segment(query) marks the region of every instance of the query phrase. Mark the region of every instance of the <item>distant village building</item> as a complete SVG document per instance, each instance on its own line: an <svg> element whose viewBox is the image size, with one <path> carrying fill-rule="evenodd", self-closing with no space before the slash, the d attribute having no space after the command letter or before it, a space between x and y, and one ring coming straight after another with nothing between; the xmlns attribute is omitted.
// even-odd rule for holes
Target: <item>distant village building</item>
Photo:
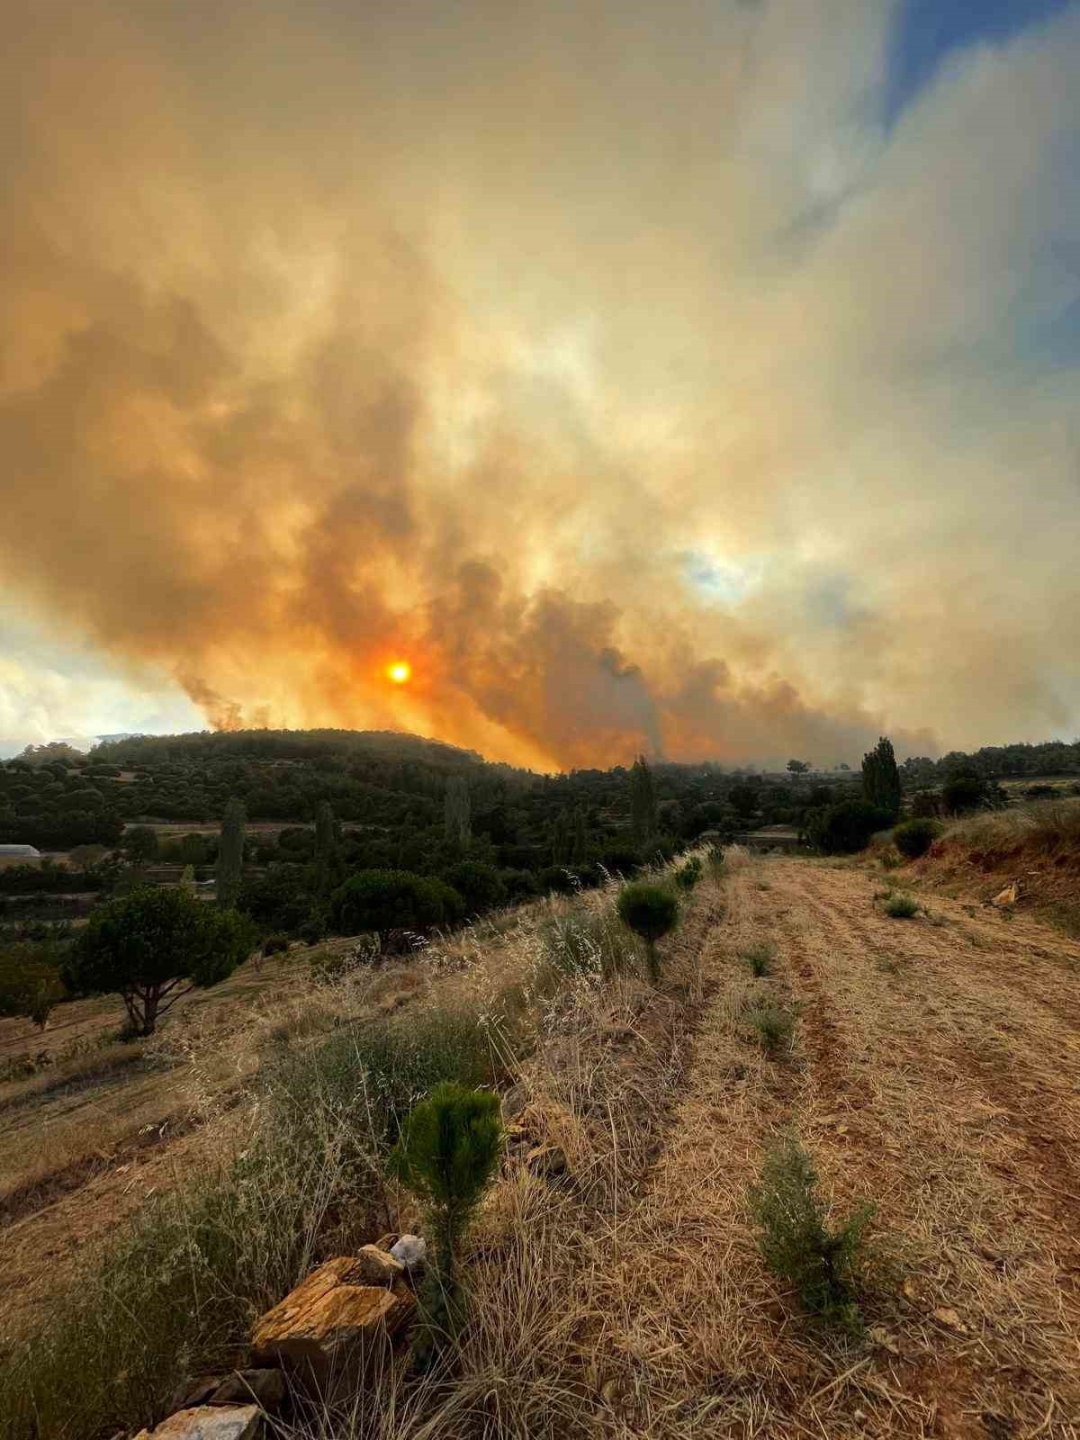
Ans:
<svg viewBox="0 0 1080 1440"><path fill-rule="evenodd" d="M41 852L34 846L26 844L0 844L0 869L10 868L16 866L28 866L40 867L43 859Z"/></svg>

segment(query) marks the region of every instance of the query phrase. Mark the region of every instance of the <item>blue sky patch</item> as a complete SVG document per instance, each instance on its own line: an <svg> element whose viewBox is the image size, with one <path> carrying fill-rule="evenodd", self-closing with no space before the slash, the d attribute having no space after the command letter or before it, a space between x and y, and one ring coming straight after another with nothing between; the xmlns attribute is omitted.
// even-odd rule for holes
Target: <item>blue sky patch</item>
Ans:
<svg viewBox="0 0 1080 1440"><path fill-rule="evenodd" d="M981 42L1005 42L1028 27L1046 20L1076 4L1078 0L900 0L889 50L885 110L886 123L892 124L904 108L934 76L945 56Z"/></svg>

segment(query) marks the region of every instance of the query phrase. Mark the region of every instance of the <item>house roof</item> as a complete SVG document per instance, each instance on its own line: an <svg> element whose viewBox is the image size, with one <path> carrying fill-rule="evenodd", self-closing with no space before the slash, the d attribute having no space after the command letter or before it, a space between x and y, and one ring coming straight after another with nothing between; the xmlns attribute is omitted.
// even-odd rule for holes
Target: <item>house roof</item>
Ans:
<svg viewBox="0 0 1080 1440"><path fill-rule="evenodd" d="M28 844L6 843L0 843L0 856L7 857L41 858L41 852L35 847Z"/></svg>

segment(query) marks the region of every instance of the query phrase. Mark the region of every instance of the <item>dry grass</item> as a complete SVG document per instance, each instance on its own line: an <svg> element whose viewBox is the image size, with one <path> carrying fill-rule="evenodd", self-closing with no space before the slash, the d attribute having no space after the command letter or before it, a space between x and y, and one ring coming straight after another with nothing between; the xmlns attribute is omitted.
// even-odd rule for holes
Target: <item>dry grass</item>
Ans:
<svg viewBox="0 0 1080 1440"><path fill-rule="evenodd" d="M854 866L735 858L721 885L700 885L684 925L665 945L664 986L652 991L629 969L551 965L550 929L581 905L601 915L611 895L557 903L490 937L423 961L425 981L408 989L405 966L302 996L286 1016L268 1013L252 1045L262 1056L320 1045L320 1018L354 1005L368 1014L407 991L407 1006L464 1006L503 1034L527 1032L507 1099L511 1149L472 1239L470 1317L452 1373L411 1381L399 1356L388 1356L379 1383L339 1410L305 1414L277 1430L292 1440L589 1440L834 1437L1066 1438L1080 1434L1080 1177L1075 1157L1080 1136L1080 1001L1062 980L1080 960L1080 948L1025 916L1008 925L996 911L940 900L940 925L897 925L873 905L868 877ZM875 1205L871 1261L861 1280L864 1335L839 1334L814 1322L764 1267L747 1199L768 1150L784 1135L796 1134L812 1158L834 1217ZM761 1002L800 1014L789 1064L770 1061L746 1024L747 1010ZM531 1173L524 1157L541 1143L562 1148L566 1170L546 1181ZM768 976L754 979L742 956L758 945L772 949ZM415 1223L408 1205L388 1191L390 1229Z"/></svg>

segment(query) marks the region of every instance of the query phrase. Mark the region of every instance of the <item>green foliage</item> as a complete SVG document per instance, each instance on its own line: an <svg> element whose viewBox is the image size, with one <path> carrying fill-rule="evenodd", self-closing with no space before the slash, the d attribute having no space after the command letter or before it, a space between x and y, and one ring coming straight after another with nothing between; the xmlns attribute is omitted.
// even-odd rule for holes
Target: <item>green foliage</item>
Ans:
<svg viewBox="0 0 1080 1440"><path fill-rule="evenodd" d="M472 860L466 860L458 863L445 872L444 879L462 898L467 913L471 915L487 911L505 903L507 896L506 886L498 870L491 865Z"/></svg>
<svg viewBox="0 0 1080 1440"><path fill-rule="evenodd" d="M794 1011L782 1007L770 1001L760 1001L752 1005L744 1012L745 1018L757 1034L763 1047L769 1055L775 1058L791 1052L797 1015Z"/></svg>
<svg viewBox="0 0 1080 1440"><path fill-rule="evenodd" d="M122 848L130 861L136 864L149 862L159 858L159 842L157 832L151 825L137 825L125 830L122 842Z"/></svg>
<svg viewBox="0 0 1080 1440"><path fill-rule="evenodd" d="M471 798L468 783L465 777L458 775L450 778L447 782L444 797L444 831L447 842L454 848L462 852L468 849L472 834L471 823Z"/></svg>
<svg viewBox="0 0 1080 1440"><path fill-rule="evenodd" d="M622 922L645 941L651 978L655 984L659 979L659 965L655 944L673 929L678 919L679 908L678 901L672 891L664 886L644 881L630 883L620 891L617 902L617 912Z"/></svg>
<svg viewBox="0 0 1080 1440"><path fill-rule="evenodd" d="M896 893L885 899L883 908L886 915L892 918L905 919L913 918L918 913L919 905L915 899L908 895Z"/></svg>
<svg viewBox="0 0 1080 1440"><path fill-rule="evenodd" d="M227 804L222 822L218 848L216 880L216 892L217 904L224 909L232 909L236 907L242 888L246 816L243 802L234 796Z"/></svg>
<svg viewBox="0 0 1080 1440"><path fill-rule="evenodd" d="M772 961L775 957L775 946L770 942L762 941L754 944L741 952L741 958L746 961L755 977L761 978L768 974Z"/></svg>
<svg viewBox="0 0 1080 1440"><path fill-rule="evenodd" d="M810 767L808 763L798 759L794 758L788 760L786 767L787 771L797 778L809 771Z"/></svg>
<svg viewBox="0 0 1080 1440"><path fill-rule="evenodd" d="M263 956L268 957L278 954L287 953L290 947L290 938L286 933L276 932L266 936L261 945L261 952Z"/></svg>
<svg viewBox="0 0 1080 1440"><path fill-rule="evenodd" d="M886 812L893 818L899 813L901 802L901 784L899 772L891 740L881 736L875 748L862 758L862 782L864 799L868 805Z"/></svg>
<svg viewBox="0 0 1080 1440"><path fill-rule="evenodd" d="M894 818L891 813L859 801L843 801L809 817L806 830L810 842L826 854L850 854L865 849L874 833L889 826Z"/></svg>
<svg viewBox="0 0 1080 1440"><path fill-rule="evenodd" d="M348 879L331 897L329 911L329 927L338 934L355 934L367 931L383 932L398 929L424 931L436 926L455 923L464 917L465 907L462 897L455 889L439 880L402 871L369 870L359 872Z"/></svg>
<svg viewBox="0 0 1080 1440"><path fill-rule="evenodd" d="M970 767L960 767L952 772L942 788L942 802L946 812L952 814L968 813L978 809L985 803L987 796L986 780Z"/></svg>
<svg viewBox="0 0 1080 1440"><path fill-rule="evenodd" d="M703 874L703 867L701 858L694 856L674 872L674 883L683 890L690 891L700 882Z"/></svg>
<svg viewBox="0 0 1080 1440"><path fill-rule="evenodd" d="M752 1216L760 1228L760 1247L771 1272L792 1285L804 1307L812 1314L855 1331L862 1327L856 1298L859 1267L864 1248L864 1233L874 1208L863 1207L836 1229L829 1228L826 1211L818 1194L818 1179L809 1156L796 1140L790 1138L767 1154L760 1183L751 1189L749 1199Z"/></svg>
<svg viewBox="0 0 1080 1440"><path fill-rule="evenodd" d="M653 773L644 756L638 756L629 773L631 818L631 825L635 840L640 845L646 844L657 831L657 799Z"/></svg>
<svg viewBox="0 0 1080 1440"><path fill-rule="evenodd" d="M61 947L54 941L35 942L24 940L0 944L0 1015L28 1018L41 1029L45 1028L52 1010L67 994L60 972Z"/></svg>
<svg viewBox="0 0 1080 1440"><path fill-rule="evenodd" d="M75 993L121 993L134 1031L143 1035L152 1034L157 1020L187 988L212 986L230 974L249 952L253 940L249 924L234 911L223 911L204 904L186 890L139 887L126 896L112 901L95 911L74 944L62 978Z"/></svg>
<svg viewBox="0 0 1080 1440"><path fill-rule="evenodd" d="M436 1087L408 1116L391 1160L391 1170L423 1203L428 1213L428 1228L435 1243L424 1286L424 1330L420 1339L421 1350L437 1347L441 1339L455 1334L461 1319L462 1299L458 1276L461 1242L478 1205L499 1164L503 1143L499 1098L494 1094L447 1082Z"/></svg>
<svg viewBox="0 0 1080 1440"><path fill-rule="evenodd" d="M897 826L893 832L893 840L897 848L904 857L910 860L918 859L926 853L941 832L941 827L934 820L927 818L913 818Z"/></svg>

